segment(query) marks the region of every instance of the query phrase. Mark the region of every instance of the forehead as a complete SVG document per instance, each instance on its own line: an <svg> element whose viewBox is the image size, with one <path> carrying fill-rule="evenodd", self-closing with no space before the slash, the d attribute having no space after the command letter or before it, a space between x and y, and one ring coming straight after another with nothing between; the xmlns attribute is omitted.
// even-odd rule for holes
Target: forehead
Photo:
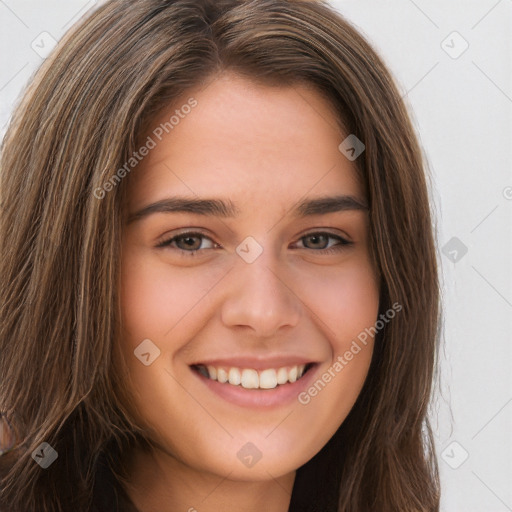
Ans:
<svg viewBox="0 0 512 512"><path fill-rule="evenodd" d="M315 195L340 193L363 197L355 166L337 148L344 138L332 105L314 89L303 85L280 87L265 87L233 75L222 75L203 87L190 91L159 114L153 121L143 139L151 138L153 147L131 173L128 191L129 202L136 207L149 200L157 201L171 194L219 196L238 198L242 201L267 201L294 202L311 192Z"/></svg>

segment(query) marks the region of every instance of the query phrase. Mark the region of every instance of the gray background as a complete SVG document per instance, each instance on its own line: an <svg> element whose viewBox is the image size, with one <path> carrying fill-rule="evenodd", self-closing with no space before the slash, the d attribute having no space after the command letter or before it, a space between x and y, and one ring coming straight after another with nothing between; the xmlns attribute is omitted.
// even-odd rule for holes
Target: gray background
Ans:
<svg viewBox="0 0 512 512"><path fill-rule="evenodd" d="M367 36L393 71L407 101L422 144L432 177L431 193L436 216L439 257L443 273L444 324L440 384L432 407L443 489L442 510L446 512L512 512L512 335L512 279L511 275L512 227L512 0L470 0L466 1L416 0L338 0L331 2ZM0 0L0 135L4 134L11 111L23 89L51 46L51 38L58 40L80 16L99 2L80 0Z"/></svg>

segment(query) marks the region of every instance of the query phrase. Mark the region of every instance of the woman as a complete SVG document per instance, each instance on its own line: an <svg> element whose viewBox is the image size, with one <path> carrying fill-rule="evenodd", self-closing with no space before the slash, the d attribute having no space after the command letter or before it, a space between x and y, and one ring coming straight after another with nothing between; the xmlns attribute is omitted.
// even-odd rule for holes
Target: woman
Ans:
<svg viewBox="0 0 512 512"><path fill-rule="evenodd" d="M16 111L2 146L2 305L0 410L4 413L0 503L9 511L92 510L170 510L369 511L438 511L439 481L427 411L436 361L438 317L438 288L435 252L421 152L397 88L378 56L355 30L327 5L312 1L111 0L66 35L40 69Z"/></svg>

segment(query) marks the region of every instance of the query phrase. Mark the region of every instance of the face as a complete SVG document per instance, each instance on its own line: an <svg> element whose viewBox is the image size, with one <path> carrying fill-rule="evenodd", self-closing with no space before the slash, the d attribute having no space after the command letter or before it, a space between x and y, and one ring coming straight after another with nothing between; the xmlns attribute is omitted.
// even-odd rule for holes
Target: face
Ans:
<svg viewBox="0 0 512 512"><path fill-rule="evenodd" d="M222 75L205 87L190 92L154 122L145 139L149 151L129 176L127 214L122 243L121 292L123 335L119 345L129 370L126 386L132 397L130 409L159 451L179 466L242 480L263 480L291 473L315 455L333 435L354 405L367 374L374 346L371 336L362 343L356 338L376 321L378 313L378 286L369 255L368 216L365 197L354 166L337 148L347 135L340 132L331 105L316 92L303 86L275 88L261 86L232 75Z"/></svg>

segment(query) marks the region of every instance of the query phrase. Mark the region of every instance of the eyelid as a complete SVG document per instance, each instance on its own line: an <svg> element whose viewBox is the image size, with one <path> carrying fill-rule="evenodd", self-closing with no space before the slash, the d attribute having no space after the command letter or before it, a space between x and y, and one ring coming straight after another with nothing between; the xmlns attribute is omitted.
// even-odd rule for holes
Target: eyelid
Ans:
<svg viewBox="0 0 512 512"><path fill-rule="evenodd" d="M308 230L300 234L296 239L299 240L304 237L313 235L318 234L327 235L340 238L349 243L353 242L351 237L343 230L339 230L333 231L333 228L324 227L326 228L316 228Z"/></svg>
<svg viewBox="0 0 512 512"><path fill-rule="evenodd" d="M186 237L187 235L191 237L199 237L210 240L217 248L221 247L212 237L202 231L201 228L183 228L183 230L178 230L178 232L173 232L170 234L164 235L157 240L155 248L163 248L170 247L170 243L174 241L177 238ZM192 250L188 251L177 248L172 248L179 252L184 253L190 253L199 252L207 249L200 249Z"/></svg>
<svg viewBox="0 0 512 512"><path fill-rule="evenodd" d="M335 253L355 244L347 237L329 231L321 230L315 230L301 235L293 245L294 245L301 241L305 238L316 235L322 235L332 239L337 239L339 243L332 246L321 249L310 249L306 247L299 247L299 249L303 249L312 251L314 253L324 254Z"/></svg>

